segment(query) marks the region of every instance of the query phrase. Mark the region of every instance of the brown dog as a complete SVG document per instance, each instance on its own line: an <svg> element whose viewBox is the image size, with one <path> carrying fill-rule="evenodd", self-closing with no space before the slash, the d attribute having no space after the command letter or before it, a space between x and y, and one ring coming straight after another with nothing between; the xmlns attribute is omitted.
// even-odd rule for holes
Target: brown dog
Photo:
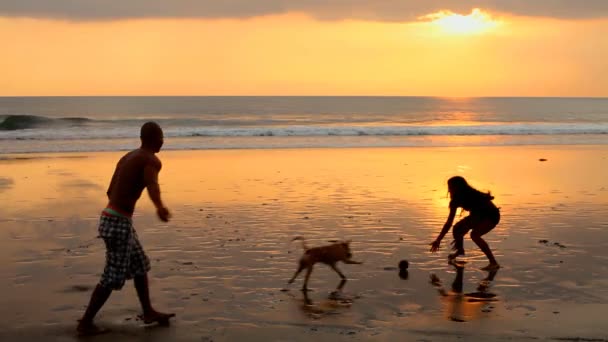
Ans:
<svg viewBox="0 0 608 342"><path fill-rule="evenodd" d="M346 278L342 272L336 266L337 262L341 261L347 264L361 264L363 263L351 260L352 254L350 250L350 241L338 242L324 246L312 248L308 248L303 237L296 237L291 241L302 240L302 246L305 252L299 262L299 266L293 277L288 282L289 284L293 283L297 276L305 269L307 270L302 290L306 291L308 282L313 269L314 264L320 262L328 265L339 275L344 283Z"/></svg>

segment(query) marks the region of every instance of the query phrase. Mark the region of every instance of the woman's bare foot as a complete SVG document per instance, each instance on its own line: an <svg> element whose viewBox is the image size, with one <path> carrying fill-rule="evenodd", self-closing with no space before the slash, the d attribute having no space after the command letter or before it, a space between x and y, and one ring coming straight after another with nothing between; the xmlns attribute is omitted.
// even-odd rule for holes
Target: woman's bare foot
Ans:
<svg viewBox="0 0 608 342"><path fill-rule="evenodd" d="M500 268L500 265L497 263L490 263L490 264L482 268L481 269L481 270L488 271L496 270Z"/></svg>
<svg viewBox="0 0 608 342"><path fill-rule="evenodd" d="M77 331L79 336L91 336L103 334L109 332L109 329L101 328L97 326L92 322L88 322L81 320L80 319L77 327Z"/></svg>
<svg viewBox="0 0 608 342"><path fill-rule="evenodd" d="M448 259L448 264L449 264L453 266L458 269L459 268L464 268L467 262L463 260Z"/></svg>
<svg viewBox="0 0 608 342"><path fill-rule="evenodd" d="M170 318L175 317L175 313L164 313L158 312L154 310L150 310L152 311L147 312L143 315L140 316L140 317L146 325L147 324L155 323L164 324L168 323Z"/></svg>
<svg viewBox="0 0 608 342"><path fill-rule="evenodd" d="M464 256L465 254L465 252L463 251L455 251L455 252L448 255L448 260L451 261L455 259L460 256Z"/></svg>

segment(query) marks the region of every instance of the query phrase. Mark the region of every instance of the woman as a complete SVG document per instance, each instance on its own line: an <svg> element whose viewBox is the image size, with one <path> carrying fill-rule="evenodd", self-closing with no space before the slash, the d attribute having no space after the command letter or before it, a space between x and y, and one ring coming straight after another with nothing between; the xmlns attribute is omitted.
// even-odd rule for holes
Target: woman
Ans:
<svg viewBox="0 0 608 342"><path fill-rule="evenodd" d="M451 200L449 206L450 210L448 218L442 230L436 240L431 243L431 252L435 252L439 249L441 241L451 227L458 207L469 212L469 215L455 224L453 228L453 249L456 251L448 256L449 260L452 260L459 256L465 255L463 237L471 229L471 238L484 253L489 260L490 264L482 269L487 270L497 269L500 267L487 243L482 237L484 235L493 229L500 222L500 214L499 210L492 201L495 198L488 193L483 193L470 186L464 178L456 175L448 180L448 189Z"/></svg>

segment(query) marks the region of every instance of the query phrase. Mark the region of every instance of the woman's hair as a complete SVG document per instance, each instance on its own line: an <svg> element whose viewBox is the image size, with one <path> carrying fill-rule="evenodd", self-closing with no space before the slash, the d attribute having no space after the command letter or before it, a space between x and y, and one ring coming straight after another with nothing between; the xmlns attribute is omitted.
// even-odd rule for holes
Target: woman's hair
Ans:
<svg viewBox="0 0 608 342"><path fill-rule="evenodd" d="M463 177L459 176L453 176L448 181L448 186L450 190L450 194L452 199L465 200L474 200L478 199L487 200L492 200L495 198L489 193L491 192L484 193L474 188L470 185L467 182Z"/></svg>

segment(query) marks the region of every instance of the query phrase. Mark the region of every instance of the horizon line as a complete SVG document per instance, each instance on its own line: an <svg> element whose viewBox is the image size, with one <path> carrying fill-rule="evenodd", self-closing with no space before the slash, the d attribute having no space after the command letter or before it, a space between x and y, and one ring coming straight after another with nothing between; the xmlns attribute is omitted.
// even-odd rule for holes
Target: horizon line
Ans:
<svg viewBox="0 0 608 342"><path fill-rule="evenodd" d="M316 97L353 98L435 98L450 99L485 98L561 98L584 99L608 99L608 95L602 96L558 96L554 95L536 96L532 95L524 96L513 95L473 96L453 96L431 95L0 95L0 99L9 98L66 98L70 97L77 98L97 98L120 97L139 97L143 98L166 97L180 97L184 98L189 97L209 97L224 98L229 97L233 98L258 97L310 98Z"/></svg>

